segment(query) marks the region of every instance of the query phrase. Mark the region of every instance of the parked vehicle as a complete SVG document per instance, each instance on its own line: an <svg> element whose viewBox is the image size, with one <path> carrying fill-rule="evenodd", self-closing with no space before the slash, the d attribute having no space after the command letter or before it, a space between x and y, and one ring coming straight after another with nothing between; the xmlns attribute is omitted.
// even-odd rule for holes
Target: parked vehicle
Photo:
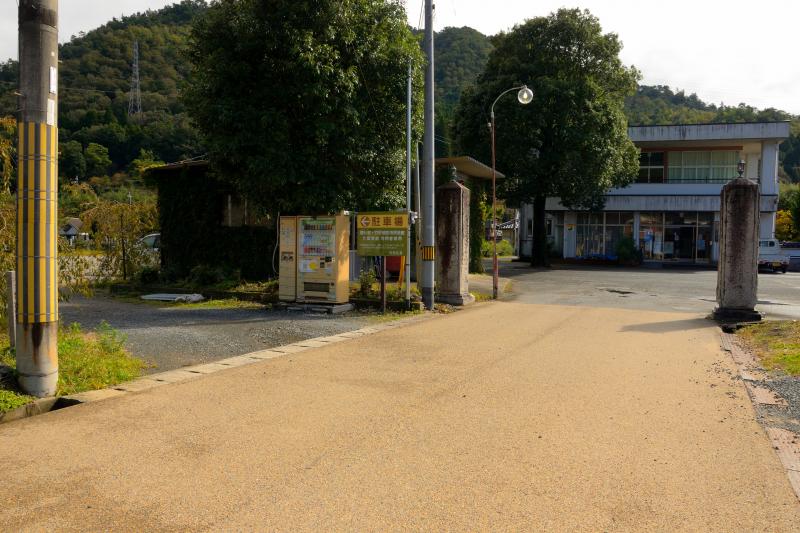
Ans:
<svg viewBox="0 0 800 533"><path fill-rule="evenodd" d="M160 247L160 233L153 233L145 236L140 239L136 242L148 250L158 251Z"/></svg>
<svg viewBox="0 0 800 533"><path fill-rule="evenodd" d="M763 239L759 241L759 249L758 264L759 268L768 268L775 272L780 271L786 273L789 266L789 257L781 248L777 240L773 239Z"/></svg>

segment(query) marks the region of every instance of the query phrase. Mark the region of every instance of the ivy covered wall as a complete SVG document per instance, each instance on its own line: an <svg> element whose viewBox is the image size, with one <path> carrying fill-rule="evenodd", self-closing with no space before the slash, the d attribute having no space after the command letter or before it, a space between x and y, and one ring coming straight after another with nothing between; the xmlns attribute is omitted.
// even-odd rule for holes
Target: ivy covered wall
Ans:
<svg viewBox="0 0 800 533"><path fill-rule="evenodd" d="M161 255L162 271L167 278L184 279L195 266L218 267L240 271L243 279L250 280L263 280L275 275L271 265L276 238L274 223L271 227L257 226L226 227L222 225L225 202L228 194L234 194L230 186L216 179L206 164L174 168L158 168L149 170L149 179L157 183L158 195L159 219L161 228Z"/></svg>

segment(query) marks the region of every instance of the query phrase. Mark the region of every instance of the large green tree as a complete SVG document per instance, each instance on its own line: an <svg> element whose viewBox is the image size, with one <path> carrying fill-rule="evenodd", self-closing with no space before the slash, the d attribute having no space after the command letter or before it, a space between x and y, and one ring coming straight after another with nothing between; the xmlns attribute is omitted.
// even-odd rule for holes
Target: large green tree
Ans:
<svg viewBox="0 0 800 533"><path fill-rule="evenodd" d="M320 213L346 208L367 209L397 207L404 196L406 85L409 61L413 63L416 76L417 101L420 102L422 56L418 43L408 28L402 2L389 0L233 0L212 2L207 12L197 18L190 38L191 82L185 93L185 104L205 137L210 158L217 173L270 211Z"/></svg>
<svg viewBox="0 0 800 533"><path fill-rule="evenodd" d="M635 178L638 168L638 151L628 137L624 106L625 97L636 92L637 70L623 66L619 58L621 44L615 34L604 34L597 19L588 12L575 9L562 9L549 16L532 19L493 39L494 49L476 87L464 94L459 107L455 128L458 141L463 152L489 159L490 139L487 124L491 104L501 92L516 85L527 84L533 91L533 101L524 107L511 95L501 99L495 107L496 117L497 168L510 177L504 183L504 194L511 203L528 202L534 205L534 266L547 264L545 216L546 197L560 197L563 204L576 209L596 209L602 206L604 194L609 188L627 185Z"/></svg>

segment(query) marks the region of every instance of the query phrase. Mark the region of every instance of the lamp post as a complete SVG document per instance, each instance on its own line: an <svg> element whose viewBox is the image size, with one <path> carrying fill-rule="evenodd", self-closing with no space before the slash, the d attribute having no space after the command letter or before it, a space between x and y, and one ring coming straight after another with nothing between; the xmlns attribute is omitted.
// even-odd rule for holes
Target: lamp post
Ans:
<svg viewBox="0 0 800 533"><path fill-rule="evenodd" d="M497 233L496 206L496 172L495 129L495 120L494 107L501 97L513 91L518 91L517 98L521 104L526 105L532 101L533 93L525 84L521 86L513 87L501 93L493 102L490 109L490 113L491 121L489 125L491 132L492 172L492 230L491 234L493 242L493 299L498 299L499 269L497 250L497 241L496 237Z"/></svg>

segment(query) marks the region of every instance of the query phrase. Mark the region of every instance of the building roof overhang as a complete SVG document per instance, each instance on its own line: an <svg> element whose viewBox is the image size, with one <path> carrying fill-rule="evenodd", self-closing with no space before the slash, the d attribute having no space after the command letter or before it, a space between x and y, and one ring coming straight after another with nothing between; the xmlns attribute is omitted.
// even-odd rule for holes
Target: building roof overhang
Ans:
<svg viewBox="0 0 800 533"><path fill-rule="evenodd" d="M457 172L470 178L487 179L492 179L492 168L484 164L469 156L459 156L455 157L435 158L435 165L439 167L451 165L455 167ZM496 179L502 179L506 176L498 171L496 171Z"/></svg>
<svg viewBox="0 0 800 533"><path fill-rule="evenodd" d="M694 141L738 141L753 140L758 141L767 140L782 141L790 136L790 124L787 120L781 122L732 123L637 126L628 127L628 134L631 140L636 143L657 142Z"/></svg>

